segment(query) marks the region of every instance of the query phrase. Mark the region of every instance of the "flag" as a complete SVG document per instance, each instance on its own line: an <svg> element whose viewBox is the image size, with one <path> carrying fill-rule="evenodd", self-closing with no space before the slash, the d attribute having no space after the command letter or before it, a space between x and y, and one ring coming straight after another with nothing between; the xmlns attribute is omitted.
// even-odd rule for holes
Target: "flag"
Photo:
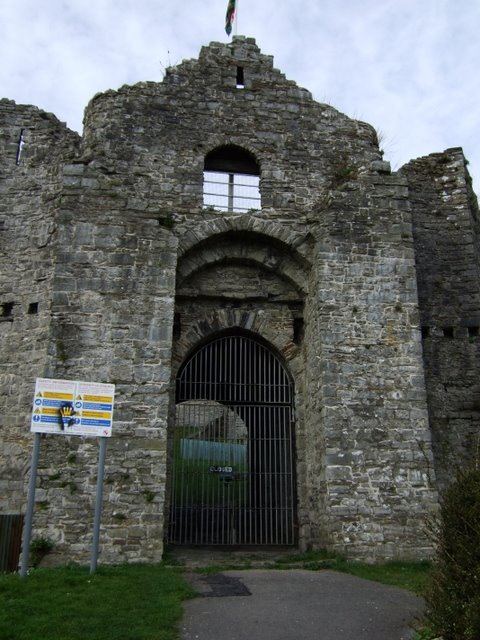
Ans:
<svg viewBox="0 0 480 640"><path fill-rule="evenodd" d="M226 15L225 28L227 35L230 35L235 15L235 8L236 0L228 0Z"/></svg>

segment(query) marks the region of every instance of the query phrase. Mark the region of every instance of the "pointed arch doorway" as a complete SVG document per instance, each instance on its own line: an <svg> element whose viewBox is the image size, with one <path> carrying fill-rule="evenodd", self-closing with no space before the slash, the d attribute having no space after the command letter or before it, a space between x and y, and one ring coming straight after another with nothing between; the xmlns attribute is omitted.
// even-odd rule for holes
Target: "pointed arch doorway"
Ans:
<svg viewBox="0 0 480 640"><path fill-rule="evenodd" d="M198 545L294 545L296 541L296 506L293 404L294 390L290 376L278 356L263 343L248 334L219 335L199 348L188 357L180 369L176 382L176 415L174 433L169 542L173 544Z"/></svg>

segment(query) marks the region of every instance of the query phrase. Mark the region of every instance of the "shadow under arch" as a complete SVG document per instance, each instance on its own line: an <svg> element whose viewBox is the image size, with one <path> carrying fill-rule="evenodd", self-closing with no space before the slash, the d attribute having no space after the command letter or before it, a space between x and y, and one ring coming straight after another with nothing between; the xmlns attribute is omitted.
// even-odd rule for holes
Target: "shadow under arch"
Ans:
<svg viewBox="0 0 480 640"><path fill-rule="evenodd" d="M260 174L260 165L254 154L246 148L233 144L223 144L212 149L205 155L204 166L205 171L214 171L235 172L259 176Z"/></svg>
<svg viewBox="0 0 480 640"><path fill-rule="evenodd" d="M238 334L250 337L270 349L277 356L289 373L292 383L302 371L301 352L301 347L291 342L285 344L278 332L273 329L266 320L264 315L256 310L228 309L216 309L211 312L208 317L201 317L186 331L177 338L172 356L172 381L178 377L178 373L185 362L195 351L212 340L217 336Z"/></svg>
<svg viewBox="0 0 480 640"><path fill-rule="evenodd" d="M196 227L183 234L178 240L178 257L179 261L185 258L190 252L198 250L206 243L216 242L226 236L236 237L240 239L249 237L256 236L264 242L269 243L276 243L279 248L291 252L295 259L307 268L311 267L311 251L312 237L310 233L296 231L279 222L260 218L245 214L240 214L233 216L221 216L199 223Z"/></svg>
<svg viewBox="0 0 480 640"><path fill-rule="evenodd" d="M295 468L294 389L292 377L282 356L269 344L248 331L226 330L202 341L186 355L176 377L176 413L173 434L173 461L170 504L169 542L173 544L204 545L296 545L296 491Z"/></svg>
<svg viewBox="0 0 480 640"><path fill-rule="evenodd" d="M289 282L303 297L306 292L309 272L305 265L288 246L279 246L279 243L253 233L237 233L217 235L214 240L205 241L196 245L190 252L179 260L177 267L177 288L193 275L201 270L222 262L226 263L241 262L257 266L258 270L263 270Z"/></svg>

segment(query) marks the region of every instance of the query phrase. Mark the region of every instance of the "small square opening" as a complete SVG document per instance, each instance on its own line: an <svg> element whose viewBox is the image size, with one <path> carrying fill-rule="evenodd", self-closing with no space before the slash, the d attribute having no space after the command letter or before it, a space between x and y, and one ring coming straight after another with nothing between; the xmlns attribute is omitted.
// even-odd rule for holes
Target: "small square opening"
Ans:
<svg viewBox="0 0 480 640"><path fill-rule="evenodd" d="M475 337L479 336L479 327L477 326L472 326L468 327L468 333L469 337Z"/></svg>
<svg viewBox="0 0 480 640"><path fill-rule="evenodd" d="M453 339L454 337L454 328L450 326L443 328L443 334L445 338Z"/></svg>
<svg viewBox="0 0 480 640"><path fill-rule="evenodd" d="M38 314L39 303L37 302L32 302L34 303L30 303L28 307L28 313L29 315L33 315Z"/></svg>
<svg viewBox="0 0 480 640"><path fill-rule="evenodd" d="M12 319L13 315L13 312L14 302L5 302L0 305L0 317L3 318L8 319Z"/></svg>

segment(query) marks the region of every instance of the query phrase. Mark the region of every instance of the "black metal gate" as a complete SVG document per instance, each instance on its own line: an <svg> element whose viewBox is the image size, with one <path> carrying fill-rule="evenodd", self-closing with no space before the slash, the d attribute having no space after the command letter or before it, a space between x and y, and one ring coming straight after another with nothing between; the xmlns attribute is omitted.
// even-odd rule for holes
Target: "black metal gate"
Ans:
<svg viewBox="0 0 480 640"><path fill-rule="evenodd" d="M294 462L293 386L286 370L278 358L261 343L242 335L220 337L203 346L188 359L180 370L177 382L169 542L176 544L206 545L295 545L295 487Z"/></svg>

